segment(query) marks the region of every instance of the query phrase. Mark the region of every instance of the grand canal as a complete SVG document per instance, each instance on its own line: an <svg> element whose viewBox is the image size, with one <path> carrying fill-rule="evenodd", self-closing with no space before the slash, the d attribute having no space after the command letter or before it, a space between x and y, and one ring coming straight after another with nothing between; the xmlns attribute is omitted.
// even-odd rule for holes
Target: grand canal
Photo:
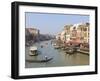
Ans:
<svg viewBox="0 0 100 81"><path fill-rule="evenodd" d="M53 58L51 61L43 63L34 63L30 62L32 63L26 61L25 63L25 67L28 68L44 67L54 67L58 66L56 67L61 66L73 66L84 65L88 65L89 63L89 55L81 54L82 53L77 53L70 55L71 54L66 54L63 50L59 49L56 49L52 46L51 41L50 39L49 41L45 41L38 43L36 43L32 46L37 46L39 52L40 52L38 56L29 56L29 48L31 47L26 47L25 50L25 59L35 60L40 59L45 59L45 55L46 56L49 58L53 57L51 58ZM43 48L41 48L41 45L43 45Z"/></svg>

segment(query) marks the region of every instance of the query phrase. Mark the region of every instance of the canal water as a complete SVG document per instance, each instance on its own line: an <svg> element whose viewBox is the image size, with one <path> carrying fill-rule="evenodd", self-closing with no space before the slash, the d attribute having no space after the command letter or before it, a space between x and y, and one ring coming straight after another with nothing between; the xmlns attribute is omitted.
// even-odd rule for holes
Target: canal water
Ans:
<svg viewBox="0 0 100 81"><path fill-rule="evenodd" d="M39 55L37 56L29 56L29 48L31 47L26 47L25 50L25 59L36 60L45 59L45 55L46 56L49 58L53 57L51 58L53 58L51 61L43 63L34 63L30 62L32 63L25 61L25 68L29 68L44 67L51 67L66 66L76 66L80 65L78 66L83 65L89 65L89 55L87 55L79 53L75 53L71 55L70 54L66 54L63 50L59 49L56 49L52 46L51 41L50 39L49 41L45 41L38 43L36 43L32 46L37 46L39 53ZM41 48L41 45L43 45L43 48Z"/></svg>

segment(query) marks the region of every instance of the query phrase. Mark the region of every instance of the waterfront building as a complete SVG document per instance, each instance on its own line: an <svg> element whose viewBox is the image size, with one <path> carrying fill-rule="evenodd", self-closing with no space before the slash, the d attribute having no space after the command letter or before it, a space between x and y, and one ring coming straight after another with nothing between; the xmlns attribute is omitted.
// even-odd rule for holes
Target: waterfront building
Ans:
<svg viewBox="0 0 100 81"><path fill-rule="evenodd" d="M38 29L34 28L25 28L25 38L26 42L33 40L31 41L34 42L37 40L40 33Z"/></svg>
<svg viewBox="0 0 100 81"><path fill-rule="evenodd" d="M60 38L61 34L60 33L56 35L56 40L61 40L61 36Z"/></svg>
<svg viewBox="0 0 100 81"><path fill-rule="evenodd" d="M64 43L66 40L66 31L62 31L61 34L61 36L60 37L62 42Z"/></svg>
<svg viewBox="0 0 100 81"><path fill-rule="evenodd" d="M31 34L35 35L39 35L39 30L35 28L26 28L30 33Z"/></svg>
<svg viewBox="0 0 100 81"><path fill-rule="evenodd" d="M86 23L84 27L83 33L84 37L84 41L85 43L89 43L89 23Z"/></svg>
<svg viewBox="0 0 100 81"><path fill-rule="evenodd" d="M60 32L57 36L56 35L57 39L61 39L62 42L67 43L69 42L78 44L83 43L87 43L88 45L89 41L89 25L90 27L89 23L78 23L80 24L69 25L65 25L64 28L61 33Z"/></svg>
<svg viewBox="0 0 100 81"><path fill-rule="evenodd" d="M73 25L69 24L71 25L65 25L63 31L65 31L65 37L64 35L65 39L65 43L68 43L70 41L71 35L71 30L70 30Z"/></svg>

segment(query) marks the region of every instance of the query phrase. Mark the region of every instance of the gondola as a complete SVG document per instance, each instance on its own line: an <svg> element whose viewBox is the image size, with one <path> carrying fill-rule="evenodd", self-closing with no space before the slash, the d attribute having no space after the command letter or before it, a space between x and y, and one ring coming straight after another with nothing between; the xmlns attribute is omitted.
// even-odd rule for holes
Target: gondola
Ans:
<svg viewBox="0 0 100 81"><path fill-rule="evenodd" d="M53 59L54 58L49 58L49 59L37 60L31 60L27 59L26 61L29 62L41 63L42 62L47 62Z"/></svg>

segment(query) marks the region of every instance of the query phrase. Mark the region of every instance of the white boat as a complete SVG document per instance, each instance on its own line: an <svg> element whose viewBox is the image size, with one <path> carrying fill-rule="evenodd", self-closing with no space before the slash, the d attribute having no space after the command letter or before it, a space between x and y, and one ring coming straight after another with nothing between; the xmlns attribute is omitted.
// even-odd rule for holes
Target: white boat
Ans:
<svg viewBox="0 0 100 81"><path fill-rule="evenodd" d="M56 46L56 43L52 43L52 46Z"/></svg>
<svg viewBox="0 0 100 81"><path fill-rule="evenodd" d="M61 47L56 45L54 47L55 49L59 49Z"/></svg>
<svg viewBox="0 0 100 81"><path fill-rule="evenodd" d="M30 56L34 56L38 55L37 47L36 46L32 46L31 48L30 46L30 50L29 48L30 52L29 54Z"/></svg>

